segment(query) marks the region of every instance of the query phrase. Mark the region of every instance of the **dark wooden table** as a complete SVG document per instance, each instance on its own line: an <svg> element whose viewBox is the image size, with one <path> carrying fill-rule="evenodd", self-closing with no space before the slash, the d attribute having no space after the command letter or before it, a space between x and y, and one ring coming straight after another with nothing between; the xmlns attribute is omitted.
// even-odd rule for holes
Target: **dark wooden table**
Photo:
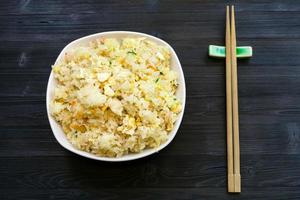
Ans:
<svg viewBox="0 0 300 200"><path fill-rule="evenodd" d="M225 5L229 1L214 1L210 0L194 1L160 1L156 0L140 1L32 1L28 0L16 1L0 1L0 199L166 199L170 200L179 199L300 199L300 2L283 0L251 1L247 0L236 1L238 45L251 45L255 49L253 58L238 62L239 84L242 194L237 195L227 194L226 177L226 141L224 60L211 59L207 55L208 44L224 44ZM157 36L169 42L177 52L185 73L187 88L187 103L183 122L177 136L169 146L159 153L140 160L122 163L107 163L85 159L67 151L58 144L51 131L46 114L45 96L47 80L53 63L64 46L74 39L90 34L110 30L127 30L143 32Z"/></svg>

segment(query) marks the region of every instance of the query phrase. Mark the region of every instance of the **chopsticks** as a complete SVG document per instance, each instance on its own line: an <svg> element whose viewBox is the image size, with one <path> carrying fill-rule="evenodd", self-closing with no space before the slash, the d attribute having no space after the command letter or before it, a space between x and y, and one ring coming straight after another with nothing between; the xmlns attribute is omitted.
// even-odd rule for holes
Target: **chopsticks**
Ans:
<svg viewBox="0 0 300 200"><path fill-rule="evenodd" d="M226 99L227 121L227 160L228 188L228 192L234 192L238 193L241 192L240 164L240 156L239 133L239 127L238 104L238 98L237 75L237 69L236 46L236 40L235 21L234 6L231 6L231 21L230 18L230 14L229 5L226 8Z"/></svg>
<svg viewBox="0 0 300 200"><path fill-rule="evenodd" d="M231 79L231 36L230 23L229 6L227 6L226 9L226 62L226 100L227 130L227 165L228 187L228 192L234 192L234 185L233 166L233 144L232 123L232 104Z"/></svg>

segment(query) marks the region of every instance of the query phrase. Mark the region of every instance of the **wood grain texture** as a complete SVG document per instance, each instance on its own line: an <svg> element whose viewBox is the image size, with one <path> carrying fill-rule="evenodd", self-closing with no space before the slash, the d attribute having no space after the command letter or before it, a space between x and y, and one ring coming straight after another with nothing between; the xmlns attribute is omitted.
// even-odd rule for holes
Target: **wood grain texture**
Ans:
<svg viewBox="0 0 300 200"><path fill-rule="evenodd" d="M252 0L230 1L206 0L162 0L93 1L31 0L0 1L0 183L0 199L171 199L300 199L300 21L300 2L289 0ZM187 90L187 103L183 122L177 135L172 143L158 154L140 160L124 163L104 163L85 159L64 150L56 141L52 133L47 119L45 101L46 87L51 65L63 47L72 40L90 34L110 30L128 30L144 32L160 37L172 45L180 58L186 78ZM207 57L208 44L224 45L225 23L225 5L234 2L236 11L237 45L252 45L255 54L251 59L238 61L238 68L242 191L241 195L231 195L226 193L226 123L225 68L224 60L218 60Z"/></svg>

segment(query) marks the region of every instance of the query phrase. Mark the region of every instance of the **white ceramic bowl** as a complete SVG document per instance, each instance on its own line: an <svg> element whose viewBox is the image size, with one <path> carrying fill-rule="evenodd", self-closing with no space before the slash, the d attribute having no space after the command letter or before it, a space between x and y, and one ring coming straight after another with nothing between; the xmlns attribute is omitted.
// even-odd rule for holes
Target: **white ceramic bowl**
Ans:
<svg viewBox="0 0 300 200"><path fill-rule="evenodd" d="M70 151L79 155L92 159L104 161L125 161L132 160L144 157L150 155L159 151L164 148L172 141L176 134L181 123L183 116L185 106L186 96L186 88L185 83L184 76L180 62L174 50L169 44L164 41L153 36L142 33L125 31L114 31L110 32L104 32L95 34L80 38L68 44L61 52L56 60L56 64L62 60L65 53L74 48L80 46L84 46L88 44L88 42L96 39L100 37L113 38L121 39L127 37L144 37L151 41L155 42L155 43L169 47L171 54L171 68L179 74L178 82L179 84L176 94L177 98L182 102L183 109L175 123L173 130L169 133L169 137L167 141L157 148L155 149L146 149L139 153L132 153L116 158L101 157L78 149L73 146L67 139L61 127L54 119L50 114L49 109L49 103L53 96L55 86L56 82L52 72L51 73L48 81L46 101L47 111L49 122L54 135L59 144Z"/></svg>

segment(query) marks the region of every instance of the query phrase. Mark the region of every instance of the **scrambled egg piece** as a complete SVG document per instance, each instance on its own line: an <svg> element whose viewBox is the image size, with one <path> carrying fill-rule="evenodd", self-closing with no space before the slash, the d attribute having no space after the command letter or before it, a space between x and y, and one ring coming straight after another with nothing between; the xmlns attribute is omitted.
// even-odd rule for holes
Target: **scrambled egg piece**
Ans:
<svg viewBox="0 0 300 200"><path fill-rule="evenodd" d="M101 156L118 157L131 152L139 152L146 148L156 148L166 141L175 121L182 108L180 101L176 98L175 93L178 85L176 72L170 70L170 53L167 47L158 45L143 38L126 38L120 41L113 38L101 38L84 47L79 47L67 53L63 61L51 67L57 83L50 106L51 114L62 127L69 141L79 149Z"/></svg>

